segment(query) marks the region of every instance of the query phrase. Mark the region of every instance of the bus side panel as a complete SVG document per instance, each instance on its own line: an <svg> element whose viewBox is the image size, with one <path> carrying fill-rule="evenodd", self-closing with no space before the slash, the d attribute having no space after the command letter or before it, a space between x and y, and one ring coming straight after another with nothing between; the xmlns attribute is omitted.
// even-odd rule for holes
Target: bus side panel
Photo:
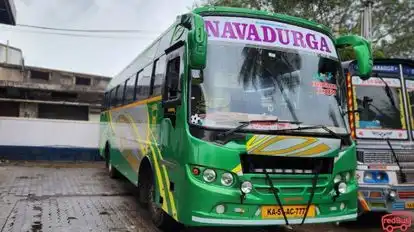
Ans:
<svg viewBox="0 0 414 232"><path fill-rule="evenodd" d="M108 122L109 122L108 117L108 111L107 111L100 113L100 128L99 147L99 153L101 157L105 160L105 147L106 143L109 139L110 127L109 129Z"/></svg>

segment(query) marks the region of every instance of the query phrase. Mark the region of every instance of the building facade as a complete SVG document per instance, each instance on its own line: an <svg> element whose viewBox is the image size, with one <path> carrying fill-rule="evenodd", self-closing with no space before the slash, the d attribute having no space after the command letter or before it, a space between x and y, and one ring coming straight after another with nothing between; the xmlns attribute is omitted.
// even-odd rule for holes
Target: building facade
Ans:
<svg viewBox="0 0 414 232"><path fill-rule="evenodd" d="M100 76L34 67L25 66L20 50L9 46L5 49L5 45L0 45L0 54L5 55L0 57L0 117L21 117L30 118L53 119L90 121L99 121L99 115L101 108L101 103L104 95L104 91L111 78Z"/></svg>

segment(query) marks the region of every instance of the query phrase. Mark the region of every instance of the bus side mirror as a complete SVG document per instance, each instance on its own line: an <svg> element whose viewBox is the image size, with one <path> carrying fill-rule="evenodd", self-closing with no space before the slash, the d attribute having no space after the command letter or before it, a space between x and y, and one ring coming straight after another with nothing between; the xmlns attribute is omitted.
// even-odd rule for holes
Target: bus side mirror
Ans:
<svg viewBox="0 0 414 232"><path fill-rule="evenodd" d="M368 80L371 76L373 65L373 60L370 43L362 37L354 35L348 35L339 37L335 41L336 47L339 48L348 46L352 46L354 51L356 55L358 70L358 76L363 80Z"/></svg>
<svg viewBox="0 0 414 232"><path fill-rule="evenodd" d="M195 69L201 70L205 68L206 63L207 49L207 33L205 28L204 21L202 17L196 14L191 14L192 20L192 26L188 33L188 50L189 60L188 58L190 68Z"/></svg>

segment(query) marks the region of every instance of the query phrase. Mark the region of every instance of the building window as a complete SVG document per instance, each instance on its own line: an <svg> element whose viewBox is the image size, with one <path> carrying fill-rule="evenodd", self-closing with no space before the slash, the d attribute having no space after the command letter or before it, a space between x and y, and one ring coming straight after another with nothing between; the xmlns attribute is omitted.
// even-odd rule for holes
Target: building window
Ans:
<svg viewBox="0 0 414 232"><path fill-rule="evenodd" d="M49 81L49 72L45 72L41 71L32 70L30 71L31 75L31 79L33 79L44 80Z"/></svg>
<svg viewBox="0 0 414 232"><path fill-rule="evenodd" d="M89 86L91 83L91 79L89 78L80 77L76 77L76 85L82 85Z"/></svg>

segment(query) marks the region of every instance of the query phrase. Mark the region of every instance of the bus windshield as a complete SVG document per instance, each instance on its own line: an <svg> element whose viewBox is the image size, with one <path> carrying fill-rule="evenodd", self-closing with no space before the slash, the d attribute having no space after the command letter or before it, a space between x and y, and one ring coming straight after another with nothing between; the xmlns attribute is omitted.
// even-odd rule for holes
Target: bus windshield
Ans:
<svg viewBox="0 0 414 232"><path fill-rule="evenodd" d="M354 76L353 81L355 93L355 103L360 112L359 112L356 123L356 127L362 129L392 129L396 130L404 128L404 123L402 115L401 83L398 79L386 78L372 78L368 81L362 81L358 78ZM386 90L384 81L386 82L390 88L391 95L388 97Z"/></svg>
<svg viewBox="0 0 414 232"><path fill-rule="evenodd" d="M346 125L344 119L341 115L338 102L335 97L337 90L337 81L341 73L340 62L336 59L324 57L314 53L291 49L273 48L235 43L215 42L209 41L207 56L207 65L203 72L203 82L199 84L193 84L191 88L191 123L212 127L236 127L240 121L253 120L276 120L301 122L302 125L324 125L340 133L346 133Z"/></svg>

